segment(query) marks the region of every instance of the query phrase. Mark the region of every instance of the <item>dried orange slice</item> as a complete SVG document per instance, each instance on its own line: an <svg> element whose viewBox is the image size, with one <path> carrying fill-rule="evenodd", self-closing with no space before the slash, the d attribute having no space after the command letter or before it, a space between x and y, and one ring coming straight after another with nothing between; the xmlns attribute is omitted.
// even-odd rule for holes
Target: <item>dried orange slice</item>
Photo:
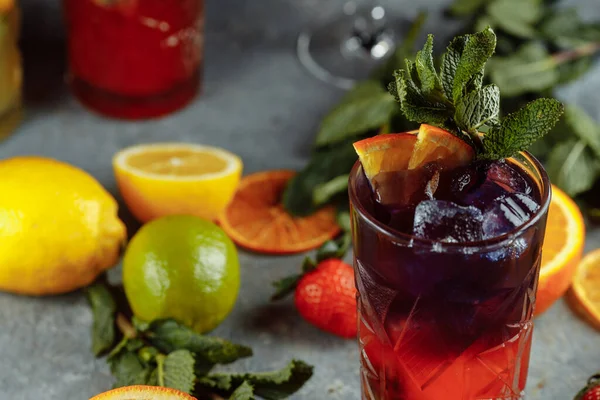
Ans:
<svg viewBox="0 0 600 400"><path fill-rule="evenodd" d="M339 233L341 229L336 222L335 208L331 207L326 207L307 217L297 218L292 216L285 211L281 203L282 194L288 181L295 175L295 171L280 170L278 171L268 171L252 174L243 178L233 199L219 219L221 226L234 242L246 249L262 253L277 254L290 254L302 252L316 248Z"/></svg>
<svg viewBox="0 0 600 400"><path fill-rule="evenodd" d="M557 187L552 186L552 198L549 210L542 255L541 267L536 302L535 315L539 315L545 311L559 298L564 295L569 286L582 255L585 238L585 228L583 218L579 209L572 199Z"/></svg>
<svg viewBox="0 0 600 400"><path fill-rule="evenodd" d="M445 166L451 168L467 164L473 160L475 154L473 149L469 144L448 132L440 128L425 124L421 124L417 137L417 142L409 162L408 168L411 169L417 168L430 162L436 161Z"/></svg>
<svg viewBox="0 0 600 400"><path fill-rule="evenodd" d="M96 395L89 400L196 400L195 398L183 392L170 388L139 385L135 386L131 386L118 388Z"/></svg>
<svg viewBox="0 0 600 400"><path fill-rule="evenodd" d="M586 320L593 326L600 330L600 249L596 249L584 257L577 267L569 295L569 302L576 312Z"/></svg>
<svg viewBox="0 0 600 400"><path fill-rule="evenodd" d="M407 169L411 157L418 137L413 133L408 132L406 133L382 134L353 143L354 148L360 159L364 171L367 178L371 180L380 172L398 171Z"/></svg>

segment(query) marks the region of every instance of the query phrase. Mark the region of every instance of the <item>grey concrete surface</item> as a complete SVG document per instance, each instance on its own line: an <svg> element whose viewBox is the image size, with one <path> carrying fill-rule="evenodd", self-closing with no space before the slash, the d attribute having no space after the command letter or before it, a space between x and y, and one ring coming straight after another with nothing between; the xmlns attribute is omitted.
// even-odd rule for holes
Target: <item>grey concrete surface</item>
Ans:
<svg viewBox="0 0 600 400"><path fill-rule="evenodd" d="M0 144L0 158L21 154L37 154L57 158L74 164L91 173L118 198L110 163L111 156L121 148L138 143L161 141L186 141L226 147L244 157L245 173L274 168L301 168L306 161L315 131L321 118L343 93L314 79L306 73L295 58L294 43L299 30L336 13L342 1L302 0L208 0L206 66L203 94L191 106L176 114L156 121L132 123L104 119L84 110L68 93L62 82L63 58L60 4L57 0L23 0L25 29L23 43L27 64L27 118L14 136ZM32 298L0 293L0 400L80 400L109 389L113 382L104 360L94 358L90 351L91 314L81 292L63 296ZM283 257L258 256L241 251L242 285L238 302L232 314L214 333L232 340L252 345L256 356L233 365L231 369L263 370L281 367L294 356L316 365L314 378L292 399L305 400L359 400L358 355L355 343L324 334L306 323L296 314L291 301L269 304L270 281L297 271L303 256ZM537 321L531 360L528 394L530 400L570 400L590 374L600 370L600 334L576 318L563 302L559 302ZM600 120L600 64L578 83L562 90L560 95L585 107L596 118ZM449 23L439 24L439 7L445 0L418 1L419 7L428 8L433 15L426 25L429 31L443 33L453 26ZM390 11L408 17L414 16L418 9L411 0L390 0ZM598 0L575 0L589 19L600 19ZM589 233L587 251L600 246L600 230ZM135 229L131 218L123 208L123 218ZM118 279L120 271L118 267L110 274Z"/></svg>

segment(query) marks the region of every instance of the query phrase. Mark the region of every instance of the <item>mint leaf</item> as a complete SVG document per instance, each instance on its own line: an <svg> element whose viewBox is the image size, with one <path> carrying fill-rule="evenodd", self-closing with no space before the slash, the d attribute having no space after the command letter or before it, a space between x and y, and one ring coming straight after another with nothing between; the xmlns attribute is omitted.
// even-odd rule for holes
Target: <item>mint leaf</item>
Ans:
<svg viewBox="0 0 600 400"><path fill-rule="evenodd" d="M194 369L194 358L191 352L187 350L177 350L165 356L156 359L158 363L157 370L157 377L159 385L179 390L191 394L193 390L195 378Z"/></svg>
<svg viewBox="0 0 600 400"><path fill-rule="evenodd" d="M442 56L441 68L440 73L442 85L448 99L453 99L454 79L458 66L468 39L468 36L460 36L453 39Z"/></svg>
<svg viewBox="0 0 600 400"><path fill-rule="evenodd" d="M327 182L318 185L314 188L313 193L313 199L312 203L316 206L321 206L328 203L334 196L338 194L347 192L348 188L348 184L349 174L343 174Z"/></svg>
<svg viewBox="0 0 600 400"><path fill-rule="evenodd" d="M254 398L254 390L252 386L252 385L245 381L244 381L231 395L229 400L253 400Z"/></svg>
<svg viewBox="0 0 600 400"><path fill-rule="evenodd" d="M589 148L584 141L571 139L557 145L551 152L545 165L548 174L552 182L571 196L575 196L590 189L593 185L600 172L599 165Z"/></svg>
<svg viewBox="0 0 600 400"><path fill-rule="evenodd" d="M91 306L93 315L92 336L92 352L97 356L109 350L113 345L115 341L115 322L116 304L111 294L105 285L99 283L91 286L86 289L87 298Z"/></svg>
<svg viewBox="0 0 600 400"><path fill-rule="evenodd" d="M290 180L283 194L282 200L286 211L293 215L298 216L308 215L316 211L317 207L313 202L314 192L320 185L330 181L335 178L348 173L358 158L352 144L356 139L351 138L333 147L320 149L315 152L310 162L306 167Z"/></svg>
<svg viewBox="0 0 600 400"><path fill-rule="evenodd" d="M433 58L433 35L430 34L422 50L418 51L416 56L415 63L416 70L421 84L421 90L425 96L429 96L434 95L441 90L441 82L436 71Z"/></svg>
<svg viewBox="0 0 600 400"><path fill-rule="evenodd" d="M408 71L413 68L411 64L407 62L407 70L405 70L399 70L394 73L395 81L390 84L389 90L396 98L400 103L401 109L405 117L412 121L420 123L428 123L433 125L442 126L452 117L453 111L447 104L437 99L427 99L423 94L411 76Z"/></svg>
<svg viewBox="0 0 600 400"><path fill-rule="evenodd" d="M503 95L510 97L520 95L524 93L531 92L541 91L551 87L556 84L559 78L559 74L556 63L542 44L538 42L530 42L519 48L517 52L507 57L497 57L491 60L489 64L490 77L493 82L498 85Z"/></svg>
<svg viewBox="0 0 600 400"><path fill-rule="evenodd" d="M292 360L286 367L278 371L257 373L235 374L219 373L201 377L198 381L198 385L218 391L221 395L230 396L237 387L246 382L253 386L255 395L263 398L267 400L278 400L287 398L301 388L304 384L313 375L313 367L299 360Z"/></svg>
<svg viewBox="0 0 600 400"><path fill-rule="evenodd" d="M141 362L136 353L128 351L123 351L117 356L112 358L109 362L110 369L112 374L116 379L114 387L120 387L134 385L146 385L152 372L152 369Z"/></svg>
<svg viewBox="0 0 600 400"><path fill-rule="evenodd" d="M196 355L214 364L229 364L241 358L252 356L252 349L248 347L230 342L223 339L211 336L205 336L197 333L185 326L171 319L153 321L149 327L147 332L147 336L151 343L163 353L170 353L176 350L188 350Z"/></svg>
<svg viewBox="0 0 600 400"><path fill-rule="evenodd" d="M290 276L273 282L273 286L275 287L275 293L271 296L271 301L276 301L280 300L284 298L288 295L294 292L300 279L302 276L302 274L298 274Z"/></svg>
<svg viewBox="0 0 600 400"><path fill-rule="evenodd" d="M578 107L572 105L565 107L565 114L564 118L565 122L579 138L587 144L595 154L596 157L600 158L600 126L584 111Z"/></svg>
<svg viewBox="0 0 600 400"><path fill-rule="evenodd" d="M469 16L475 12L489 1L487 0L457 0L450 6L450 10L453 15L460 16Z"/></svg>
<svg viewBox="0 0 600 400"><path fill-rule="evenodd" d="M529 38L534 37L536 33L534 25L543 16L543 7L540 3L540 0L494 0L488 7L488 13L498 27L513 35L524 38Z"/></svg>
<svg viewBox="0 0 600 400"><path fill-rule="evenodd" d="M486 63L494 52L496 44L496 36L490 27L484 30L471 35L467 35L465 40L464 47L457 65L453 81L452 98L455 104L465 94L465 90L468 83L473 81L473 77L478 74L483 74Z"/></svg>
<svg viewBox="0 0 600 400"><path fill-rule="evenodd" d="M316 145L320 147L337 143L364 133L370 130L377 129L388 122L396 107L394 100L381 84L377 81L370 80L358 84L346 94L342 101L324 118L316 139Z"/></svg>
<svg viewBox="0 0 600 400"><path fill-rule="evenodd" d="M531 102L521 109L509 115L502 120L501 125L490 130L484 137L483 141L484 153L481 158L499 159L511 157L530 146L535 141L543 136L551 130L558 121L564 110L562 104L556 100L542 98Z"/></svg>
<svg viewBox="0 0 600 400"><path fill-rule="evenodd" d="M500 109L500 91L496 85L491 84L479 89L473 90L460 99L456 107L456 123L462 128L474 134L478 134L478 129L483 125L487 123L496 123Z"/></svg>

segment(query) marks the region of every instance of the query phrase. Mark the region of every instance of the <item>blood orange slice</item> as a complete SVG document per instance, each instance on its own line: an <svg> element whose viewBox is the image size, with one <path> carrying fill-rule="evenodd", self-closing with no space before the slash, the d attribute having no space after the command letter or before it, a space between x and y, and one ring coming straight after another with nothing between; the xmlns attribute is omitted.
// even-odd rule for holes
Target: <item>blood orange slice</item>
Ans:
<svg viewBox="0 0 600 400"><path fill-rule="evenodd" d="M406 170L417 142L417 136L413 133L408 132L404 133L387 134L379 135L356 142L353 145L361 163L366 176L370 180L380 172L386 172Z"/></svg>
<svg viewBox="0 0 600 400"><path fill-rule="evenodd" d="M413 169L417 168L431 162L437 162L447 168L452 168L468 164L474 158L475 154L474 150L469 144L448 132L440 128L425 124L421 124L414 150L409 161L408 168Z"/></svg>
<svg viewBox="0 0 600 400"><path fill-rule="evenodd" d="M281 203L281 197L288 181L294 176L296 172L285 170L256 173L243 178L233 199L219 219L220 225L235 243L244 248L261 253L278 254L290 254L302 252L316 248L339 233L341 229L336 222L335 208L331 207L326 207L307 217L297 218L292 216L285 211Z"/></svg>

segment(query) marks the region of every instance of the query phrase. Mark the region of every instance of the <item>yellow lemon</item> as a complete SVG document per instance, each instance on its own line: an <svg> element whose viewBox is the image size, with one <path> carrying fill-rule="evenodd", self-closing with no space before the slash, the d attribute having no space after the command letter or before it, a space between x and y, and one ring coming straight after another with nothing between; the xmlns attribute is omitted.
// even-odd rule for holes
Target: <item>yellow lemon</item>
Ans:
<svg viewBox="0 0 600 400"><path fill-rule="evenodd" d="M65 293L90 284L100 273L116 264L126 235L125 225L117 218L117 203L105 189L92 177L78 168L55 160L38 157L14 157L0 162L0 256L0 290L31 295L41 295Z"/></svg>
<svg viewBox="0 0 600 400"><path fill-rule="evenodd" d="M196 216L214 221L232 199L240 179L243 165L239 157L223 149L199 145L179 143L156 143L125 148L113 157L113 165L116 178L120 191L128 207L135 217L141 221L146 222L162 216L183 214Z"/></svg>
<svg viewBox="0 0 600 400"><path fill-rule="evenodd" d="M235 246L222 229L211 222L192 216L168 216L153 221L143 226L132 239L128 246L123 259L123 282L128 301L135 315L146 322L162 318L173 318L200 332L210 331L223 321L235 304L240 286L240 272L237 251Z"/></svg>

